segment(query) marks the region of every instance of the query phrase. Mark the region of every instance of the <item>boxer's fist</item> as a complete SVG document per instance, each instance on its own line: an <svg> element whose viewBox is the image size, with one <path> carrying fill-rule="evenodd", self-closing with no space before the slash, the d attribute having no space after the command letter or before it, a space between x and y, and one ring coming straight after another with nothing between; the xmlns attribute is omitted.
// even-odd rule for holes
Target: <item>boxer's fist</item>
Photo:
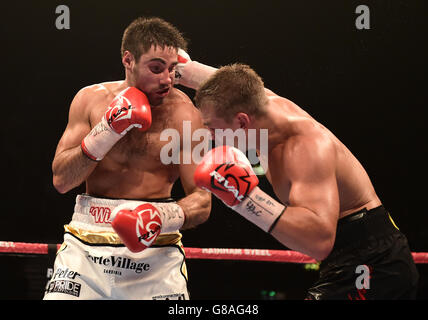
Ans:
<svg viewBox="0 0 428 320"><path fill-rule="evenodd" d="M185 216L181 206L174 202L158 203L154 204L146 202L128 201L118 206L112 211L111 218L111 224L114 230L119 236L122 241L131 252L140 252L153 244L160 233L166 233L177 232L182 226L185 220Z"/></svg>
<svg viewBox="0 0 428 320"><path fill-rule="evenodd" d="M82 152L90 159L96 161L101 161L116 143L130 130L135 127L142 131L146 131L150 128L152 120L151 113L151 109L146 95L141 91L134 87L128 87L117 95L114 99L98 124L92 128L91 132L82 140L81 145Z"/></svg>
<svg viewBox="0 0 428 320"><path fill-rule="evenodd" d="M152 121L150 104L145 94L135 87L128 87L116 96L110 105L104 116L104 118L108 125L117 133L123 135L133 128L135 127L142 131L145 131L149 129Z"/></svg>
<svg viewBox="0 0 428 320"><path fill-rule="evenodd" d="M133 252L139 252L151 246L161 232L162 222L160 213L156 207L149 203L140 204L136 207L131 203L125 203L125 204L117 207L112 213L113 219L111 223L112 227L119 236L128 249Z"/></svg>
<svg viewBox="0 0 428 320"><path fill-rule="evenodd" d="M210 150L203 158L201 162L197 167L194 174L194 181L197 186L213 193L227 205L231 207L238 204L258 185L259 181L257 177L253 171L250 163L243 153L238 149L228 146L222 146Z"/></svg>

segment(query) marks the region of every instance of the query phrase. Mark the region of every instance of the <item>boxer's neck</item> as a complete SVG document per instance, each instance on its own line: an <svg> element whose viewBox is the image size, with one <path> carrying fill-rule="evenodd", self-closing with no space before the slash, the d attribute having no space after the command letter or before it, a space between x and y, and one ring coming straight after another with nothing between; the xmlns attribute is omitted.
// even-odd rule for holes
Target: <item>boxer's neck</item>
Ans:
<svg viewBox="0 0 428 320"><path fill-rule="evenodd" d="M275 103L273 106L271 102L266 108L266 112L263 116L255 117L251 117L251 128L257 129L257 151L260 152L262 146L259 144L264 141L260 139L262 129L267 129L268 135L268 151L272 150L274 147L280 143L283 143L285 138L291 134L289 131L289 119L285 114L283 109L278 107Z"/></svg>

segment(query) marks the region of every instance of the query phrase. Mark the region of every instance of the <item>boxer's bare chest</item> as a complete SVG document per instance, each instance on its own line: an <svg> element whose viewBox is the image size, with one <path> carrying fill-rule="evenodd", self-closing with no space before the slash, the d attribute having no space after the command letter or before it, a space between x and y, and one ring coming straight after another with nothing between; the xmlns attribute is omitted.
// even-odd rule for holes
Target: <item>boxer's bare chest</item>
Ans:
<svg viewBox="0 0 428 320"><path fill-rule="evenodd" d="M145 132L143 132L135 128L129 132L117 143L112 151L111 156L121 162L127 162L127 160L142 160L146 161L150 160L156 163L160 162L160 156L161 150L166 143L167 142L161 141L161 137L162 131L172 126L171 120L166 112L159 112L159 110L152 110L152 124L149 130Z"/></svg>

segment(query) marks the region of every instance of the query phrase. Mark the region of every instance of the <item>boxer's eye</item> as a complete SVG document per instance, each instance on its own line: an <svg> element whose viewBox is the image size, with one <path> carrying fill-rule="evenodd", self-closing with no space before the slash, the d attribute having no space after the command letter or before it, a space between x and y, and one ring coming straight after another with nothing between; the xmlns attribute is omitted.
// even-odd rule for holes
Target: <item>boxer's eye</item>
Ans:
<svg viewBox="0 0 428 320"><path fill-rule="evenodd" d="M155 65L150 65L149 68L152 73L158 74L163 72L165 68L163 65L157 64L153 64Z"/></svg>
<svg viewBox="0 0 428 320"><path fill-rule="evenodd" d="M177 63L175 63L171 65L168 70L170 73L175 71L175 66L176 68Z"/></svg>

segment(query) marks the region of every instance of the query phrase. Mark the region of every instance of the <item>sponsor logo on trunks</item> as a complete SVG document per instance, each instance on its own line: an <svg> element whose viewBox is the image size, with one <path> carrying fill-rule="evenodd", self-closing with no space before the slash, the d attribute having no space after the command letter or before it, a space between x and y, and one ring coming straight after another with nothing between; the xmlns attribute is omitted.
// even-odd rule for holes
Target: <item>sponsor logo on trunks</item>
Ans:
<svg viewBox="0 0 428 320"><path fill-rule="evenodd" d="M57 269L52 277L52 280L59 279L75 279L75 278L80 276L81 275L77 272L73 271L68 268L64 269L58 268Z"/></svg>
<svg viewBox="0 0 428 320"><path fill-rule="evenodd" d="M81 284L71 280L76 280L81 275L77 272L73 271L68 268L63 269L58 267L52 277L51 281L49 281L46 287L46 293L62 293L72 295L76 297L80 297Z"/></svg>
<svg viewBox="0 0 428 320"><path fill-rule="evenodd" d="M72 295L76 297L80 297L81 284L73 281L67 280L57 280L55 281L51 281L48 285L46 289L46 293L62 293Z"/></svg>
<svg viewBox="0 0 428 320"><path fill-rule="evenodd" d="M173 294L163 295L154 296L153 295L152 300L185 300L185 295L182 293L177 293Z"/></svg>
<svg viewBox="0 0 428 320"><path fill-rule="evenodd" d="M94 222L97 223L111 223L110 219L111 215L111 211L110 208L107 207L91 206L89 210L90 214L94 217Z"/></svg>
<svg viewBox="0 0 428 320"><path fill-rule="evenodd" d="M107 257L101 256L93 256L88 253L87 256L88 259L95 264L101 265L101 266L117 268L118 269L133 270L138 274L144 271L150 271L150 264L142 262L135 262L128 258L124 257L111 256ZM104 273L112 274L121 275L121 271L119 270L104 269Z"/></svg>

